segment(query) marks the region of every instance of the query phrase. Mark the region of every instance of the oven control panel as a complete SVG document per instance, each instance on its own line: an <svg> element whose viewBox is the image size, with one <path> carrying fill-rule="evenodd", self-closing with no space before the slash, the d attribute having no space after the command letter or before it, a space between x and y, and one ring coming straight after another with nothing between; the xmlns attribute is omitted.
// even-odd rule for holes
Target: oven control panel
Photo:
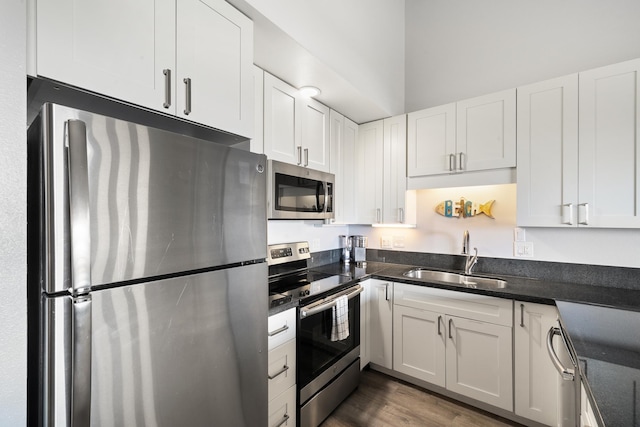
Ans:
<svg viewBox="0 0 640 427"><path fill-rule="evenodd" d="M268 265L273 265L310 258L310 251L308 242L304 241L305 242L299 242L279 244L269 245L267 253L267 261Z"/></svg>

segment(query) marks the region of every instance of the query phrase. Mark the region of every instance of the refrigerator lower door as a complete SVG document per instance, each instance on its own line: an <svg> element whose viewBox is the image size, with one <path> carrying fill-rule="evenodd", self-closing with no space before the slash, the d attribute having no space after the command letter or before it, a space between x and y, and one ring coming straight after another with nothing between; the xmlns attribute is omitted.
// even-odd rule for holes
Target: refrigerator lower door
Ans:
<svg viewBox="0 0 640 427"><path fill-rule="evenodd" d="M267 320L266 264L262 263L229 269L93 292L93 329L91 426L114 426L263 426L267 424Z"/></svg>

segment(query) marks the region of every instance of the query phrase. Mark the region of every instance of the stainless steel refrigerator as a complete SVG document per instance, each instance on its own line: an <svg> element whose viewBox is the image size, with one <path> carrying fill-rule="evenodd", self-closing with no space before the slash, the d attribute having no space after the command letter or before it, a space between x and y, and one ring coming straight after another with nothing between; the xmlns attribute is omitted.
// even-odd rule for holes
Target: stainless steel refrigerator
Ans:
<svg viewBox="0 0 640 427"><path fill-rule="evenodd" d="M57 105L46 103L28 131L29 279L30 389L29 412L38 411L29 423L47 426L261 426L267 424L267 342L266 185L266 157L226 146Z"/></svg>

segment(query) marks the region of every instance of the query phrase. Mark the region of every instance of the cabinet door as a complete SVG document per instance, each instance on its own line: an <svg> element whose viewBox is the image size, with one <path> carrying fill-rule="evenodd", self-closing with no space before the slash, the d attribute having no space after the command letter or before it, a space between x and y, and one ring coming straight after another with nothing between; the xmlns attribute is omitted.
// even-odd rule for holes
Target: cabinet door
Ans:
<svg viewBox="0 0 640 427"><path fill-rule="evenodd" d="M264 72L261 68L254 66L253 80L254 84L254 134L250 144L250 151L259 154L264 154L264 136L263 138L264 127Z"/></svg>
<svg viewBox="0 0 640 427"><path fill-rule="evenodd" d="M445 388L445 349L446 337L444 314L420 310L410 307L395 305L393 312L393 369L397 371Z"/></svg>
<svg viewBox="0 0 640 427"><path fill-rule="evenodd" d="M509 411L513 411L512 336L512 328L498 325L450 316L446 316L448 339L446 345L446 375L447 389L486 403Z"/></svg>
<svg viewBox="0 0 640 427"><path fill-rule="evenodd" d="M322 104L310 98L301 98L299 101L301 109L301 138L303 166L322 171L329 172L330 166L330 147L329 140L330 118L330 109Z"/></svg>
<svg viewBox="0 0 640 427"><path fill-rule="evenodd" d="M233 133L248 137L253 137L253 23L247 17L223 0L179 0L177 4L177 110L178 116ZM185 80L190 78L190 90Z"/></svg>
<svg viewBox="0 0 640 427"><path fill-rule="evenodd" d="M356 185L355 178L355 164L356 146L358 131L358 126L353 122L336 111L330 110L330 172L335 175L335 186L334 190L335 208L335 219L332 220L333 223L351 223L355 221L355 202L354 197L356 193L355 189Z"/></svg>
<svg viewBox="0 0 640 427"><path fill-rule="evenodd" d="M369 279L359 283L363 289L363 291L360 295L360 320L361 324L360 329L360 356L361 360L360 367L362 371L370 361L370 338L371 330L370 326L371 320L370 304L371 298L371 283L373 279Z"/></svg>
<svg viewBox="0 0 640 427"><path fill-rule="evenodd" d="M298 165L302 164L301 139L301 125L300 116L297 112L298 95L296 89L265 71L264 76L264 144L265 154L271 159Z"/></svg>
<svg viewBox="0 0 640 427"><path fill-rule="evenodd" d="M457 128L456 135L457 167L458 171L471 171L515 167L516 163L516 89L512 89L458 102L456 106L457 110L456 117Z"/></svg>
<svg viewBox="0 0 640 427"><path fill-rule="evenodd" d="M174 99L168 100L165 91L165 77L163 70L171 70L170 87L175 88L175 0L129 1L85 0L53 0L37 2L37 74L94 92L160 111L175 113Z"/></svg>
<svg viewBox="0 0 640 427"><path fill-rule="evenodd" d="M383 206L382 221L385 223L404 223L406 218L406 213L405 199L407 187L406 172L406 151L407 137L406 128L407 128L406 115L400 115L390 118L384 119L383 124L383 155L384 159L383 170Z"/></svg>
<svg viewBox="0 0 640 427"><path fill-rule="evenodd" d="M356 166L358 179L357 184L357 217L358 223L365 224L381 223L382 219L383 187L383 120L367 123L359 126L358 135L358 144L356 150L357 161Z"/></svg>
<svg viewBox="0 0 640 427"><path fill-rule="evenodd" d="M357 145L359 128L356 123L345 117L344 124L342 142L342 147L340 152L341 166L343 203L342 220L345 223L356 223L356 205L356 149Z"/></svg>
<svg viewBox="0 0 640 427"><path fill-rule="evenodd" d="M456 154L456 104L453 103L414 112L408 114L407 131L407 172L410 177L450 173L455 170L454 158L450 156Z"/></svg>
<svg viewBox="0 0 640 427"><path fill-rule="evenodd" d="M514 352L515 392L515 413L526 418L548 425L562 425L558 419L558 407L561 396L559 392L562 380L550 359L546 345L548 332L551 327L557 326L558 315L555 306L531 303L517 302L515 308ZM561 348L563 344L557 343L555 348Z"/></svg>
<svg viewBox="0 0 640 427"><path fill-rule="evenodd" d="M370 349L370 362L392 370L392 324L393 320L392 315L392 297L393 291L391 282L372 279L370 287L370 296L371 300L370 311L370 341L369 345Z"/></svg>
<svg viewBox="0 0 640 427"><path fill-rule="evenodd" d="M293 386L269 402L269 411L268 426L289 427L294 427L297 425L296 420L296 414L297 408L296 401L297 395L295 386Z"/></svg>
<svg viewBox="0 0 640 427"><path fill-rule="evenodd" d="M578 221L580 225L599 227L640 227L640 175L636 170L639 163L640 150L638 146L638 132L637 127L640 117L640 82L638 76L640 69L639 59L580 73L579 96L580 123L579 128L580 139L579 154L579 198Z"/></svg>
<svg viewBox="0 0 640 427"><path fill-rule="evenodd" d="M546 81L518 88L517 125L517 181L518 185L517 198L517 223L522 226L540 226L555 227L576 225L578 190L578 74Z"/></svg>

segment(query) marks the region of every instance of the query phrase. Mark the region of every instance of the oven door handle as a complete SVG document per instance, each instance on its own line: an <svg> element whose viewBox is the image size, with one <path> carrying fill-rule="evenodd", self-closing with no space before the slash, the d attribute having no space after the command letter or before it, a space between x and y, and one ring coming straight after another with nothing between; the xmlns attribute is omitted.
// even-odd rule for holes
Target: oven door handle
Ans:
<svg viewBox="0 0 640 427"><path fill-rule="evenodd" d="M316 303L311 304L300 309L300 319L303 319L314 314L324 311L335 306L336 306L336 299L342 295L346 295L348 299L352 299L354 297L360 294L365 289L358 285L357 286L350 288L347 290L339 293L327 300L326 299Z"/></svg>

